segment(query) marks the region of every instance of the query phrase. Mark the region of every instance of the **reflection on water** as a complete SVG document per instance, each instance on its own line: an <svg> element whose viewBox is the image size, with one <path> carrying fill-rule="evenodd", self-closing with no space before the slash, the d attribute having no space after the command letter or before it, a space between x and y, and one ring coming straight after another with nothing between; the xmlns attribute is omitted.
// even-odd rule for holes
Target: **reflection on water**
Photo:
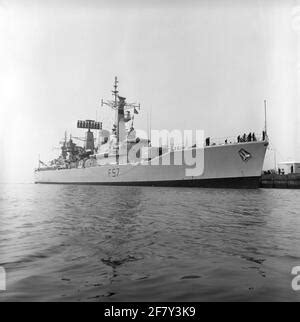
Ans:
<svg viewBox="0 0 300 322"><path fill-rule="evenodd" d="M42 185L0 185L0 265L7 271L7 291L0 293L0 301L22 300L123 301L143 301L266 300L300 300L300 294L291 290L292 266L300 266L300 206L299 201L300 191L278 190L228 190L173 188Z"/></svg>

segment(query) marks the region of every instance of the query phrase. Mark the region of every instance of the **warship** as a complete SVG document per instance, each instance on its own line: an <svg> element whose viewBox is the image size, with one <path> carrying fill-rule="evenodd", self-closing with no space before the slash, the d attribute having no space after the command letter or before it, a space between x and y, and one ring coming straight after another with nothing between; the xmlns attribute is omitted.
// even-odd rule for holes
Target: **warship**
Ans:
<svg viewBox="0 0 300 322"><path fill-rule="evenodd" d="M125 97L119 96L118 79L115 78L114 87L112 91L113 99L101 101L101 106L107 106L113 110L115 114L114 123L112 129L103 129L103 123L96 120L77 120L77 128L86 129L83 147L74 142L75 137L65 138L61 145L61 154L55 159L45 163L39 160L39 166L34 170L35 184L84 184L134 186L212 187L223 188L259 188L261 175L267 147L269 143L266 126L261 136L253 133L243 135L233 139L215 140L211 138L206 138L194 144L187 145L170 143L153 145L150 134L147 139L138 137L134 125L135 115L140 113L140 104L127 102ZM194 164L185 161L194 160ZM202 164L197 166L197 162Z"/></svg>

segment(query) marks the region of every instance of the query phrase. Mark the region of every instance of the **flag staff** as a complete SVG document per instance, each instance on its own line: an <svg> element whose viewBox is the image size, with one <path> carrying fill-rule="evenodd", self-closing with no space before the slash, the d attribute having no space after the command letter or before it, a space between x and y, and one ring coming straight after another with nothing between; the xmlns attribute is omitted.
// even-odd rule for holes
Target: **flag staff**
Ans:
<svg viewBox="0 0 300 322"><path fill-rule="evenodd" d="M265 131L267 137L267 102L268 101L264 100L264 104L265 116Z"/></svg>

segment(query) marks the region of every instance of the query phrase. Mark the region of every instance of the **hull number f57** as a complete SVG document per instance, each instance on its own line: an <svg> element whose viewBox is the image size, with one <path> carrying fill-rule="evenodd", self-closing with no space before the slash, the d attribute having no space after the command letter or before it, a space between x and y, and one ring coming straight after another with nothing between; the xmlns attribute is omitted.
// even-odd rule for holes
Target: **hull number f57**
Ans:
<svg viewBox="0 0 300 322"><path fill-rule="evenodd" d="M116 177L119 176L120 170L119 168L109 168L108 171L108 176L112 177Z"/></svg>

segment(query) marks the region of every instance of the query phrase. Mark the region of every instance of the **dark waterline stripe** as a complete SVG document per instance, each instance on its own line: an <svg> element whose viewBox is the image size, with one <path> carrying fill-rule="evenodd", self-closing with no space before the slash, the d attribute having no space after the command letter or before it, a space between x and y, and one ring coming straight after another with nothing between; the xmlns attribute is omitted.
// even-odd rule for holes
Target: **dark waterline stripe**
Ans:
<svg viewBox="0 0 300 322"><path fill-rule="evenodd" d="M46 182L38 181L34 183L39 184L62 184L85 185L93 185L116 186L143 186L166 187L193 187L216 188L235 188L252 189L256 189L260 187L260 183L261 177L259 176L257 177L242 177L230 178L208 179L177 180L156 181L124 182Z"/></svg>

